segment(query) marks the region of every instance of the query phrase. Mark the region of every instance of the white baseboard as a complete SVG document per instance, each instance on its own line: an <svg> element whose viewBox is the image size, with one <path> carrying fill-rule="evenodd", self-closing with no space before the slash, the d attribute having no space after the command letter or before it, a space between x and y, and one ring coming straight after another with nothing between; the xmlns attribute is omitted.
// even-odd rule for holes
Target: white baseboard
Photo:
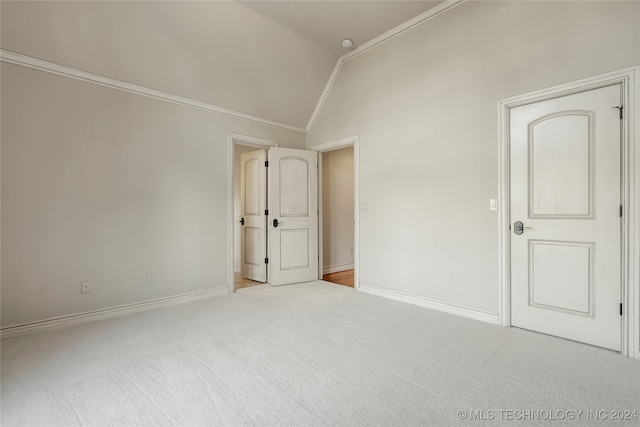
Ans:
<svg viewBox="0 0 640 427"><path fill-rule="evenodd" d="M19 336L54 328L124 315L162 307L180 304L220 294L226 294L230 291L226 287L209 290L189 293L131 304L65 316L39 321L9 326L0 329L0 339Z"/></svg>
<svg viewBox="0 0 640 427"><path fill-rule="evenodd" d="M486 312L471 308L457 305L425 297L383 288L365 283L360 283L358 289L363 292L391 299L432 309L493 324L499 325L499 317L497 314Z"/></svg>
<svg viewBox="0 0 640 427"><path fill-rule="evenodd" d="M340 265L328 266L323 267L323 274L329 274L342 271L354 269L354 264L352 263L350 264L344 264Z"/></svg>
<svg viewBox="0 0 640 427"><path fill-rule="evenodd" d="M236 273L240 274L241 272L241 266L239 265L234 265L234 273Z"/></svg>

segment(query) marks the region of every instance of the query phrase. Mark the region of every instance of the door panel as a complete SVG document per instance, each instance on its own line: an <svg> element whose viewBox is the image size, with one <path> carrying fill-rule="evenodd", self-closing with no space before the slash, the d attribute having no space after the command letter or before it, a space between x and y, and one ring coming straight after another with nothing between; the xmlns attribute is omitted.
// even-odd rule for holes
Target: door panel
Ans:
<svg viewBox="0 0 640 427"><path fill-rule="evenodd" d="M512 325L616 350L621 349L621 319L619 313L621 294L621 225L619 215L621 188L620 176L621 144L619 112L613 108L620 105L621 85L614 85L513 108L510 112L511 196L511 291ZM516 221L523 222L523 232L516 234Z"/></svg>
<svg viewBox="0 0 640 427"><path fill-rule="evenodd" d="M592 212L594 163L593 158L593 138L595 118L592 112L562 112L533 123L529 128L530 151L529 155L530 185L530 218L552 217L567 217L590 216Z"/></svg>
<svg viewBox="0 0 640 427"><path fill-rule="evenodd" d="M318 228L317 193L317 153L311 151L281 148L270 148L269 153L269 202L270 222L269 226L271 283L273 286L318 280Z"/></svg>
<svg viewBox="0 0 640 427"><path fill-rule="evenodd" d="M593 251L594 247L593 243L560 242L556 241L529 241L529 254L530 258L529 267L529 298L531 307L593 317L594 263Z"/></svg>
<svg viewBox="0 0 640 427"><path fill-rule="evenodd" d="M267 266L265 262L267 245L267 232L265 211L266 207L266 170L265 163L267 155L265 149L241 154L241 213L244 223L241 228L241 271L242 277L263 283L267 281Z"/></svg>

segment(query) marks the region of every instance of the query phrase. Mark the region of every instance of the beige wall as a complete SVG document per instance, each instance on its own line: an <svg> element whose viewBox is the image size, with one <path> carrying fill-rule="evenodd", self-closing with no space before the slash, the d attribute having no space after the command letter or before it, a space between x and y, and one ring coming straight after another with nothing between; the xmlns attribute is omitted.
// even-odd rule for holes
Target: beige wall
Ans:
<svg viewBox="0 0 640 427"><path fill-rule="evenodd" d="M397 37L346 62L307 140L307 147L357 134L360 138L360 198L369 208L360 215L360 282L412 295L434 299L491 313L498 312L498 213L489 209L489 199L498 197L498 161L497 104L500 99L640 64L640 2L472 2L463 4Z"/></svg>
<svg viewBox="0 0 640 427"><path fill-rule="evenodd" d="M2 327L192 292L225 288L228 264L228 132L279 141L281 146L301 149L304 145L304 136L42 72L2 62L2 156L1 160L2 234ZM79 294L82 280L92 280L93 293ZM146 284L147 272L156 272L156 284Z"/></svg>
<svg viewBox="0 0 640 427"><path fill-rule="evenodd" d="M108 77L265 118L304 127L335 63L335 56L313 41L236 1L1 1L0 41L3 49Z"/></svg>
<svg viewBox="0 0 640 427"><path fill-rule="evenodd" d="M353 147L341 149L322 153L322 194L323 258L323 269L331 271L340 271L346 269L353 268L354 258L353 252L354 240L354 151Z"/></svg>

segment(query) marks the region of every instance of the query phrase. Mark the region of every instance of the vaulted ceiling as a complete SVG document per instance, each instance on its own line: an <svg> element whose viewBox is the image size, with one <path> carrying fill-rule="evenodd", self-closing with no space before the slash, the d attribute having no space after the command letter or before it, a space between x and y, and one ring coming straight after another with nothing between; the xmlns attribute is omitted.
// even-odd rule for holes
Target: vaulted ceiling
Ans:
<svg viewBox="0 0 640 427"><path fill-rule="evenodd" d="M343 38L352 38L356 47L437 5L442 1L327 1L21 1L1 1L1 45L3 49L237 111L303 128L307 123L339 57L348 51L339 44Z"/></svg>

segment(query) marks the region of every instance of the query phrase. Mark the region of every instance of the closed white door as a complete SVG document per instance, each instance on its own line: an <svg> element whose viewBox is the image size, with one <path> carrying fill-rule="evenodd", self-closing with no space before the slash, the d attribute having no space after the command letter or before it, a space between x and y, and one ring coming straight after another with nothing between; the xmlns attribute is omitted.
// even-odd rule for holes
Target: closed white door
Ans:
<svg viewBox="0 0 640 427"><path fill-rule="evenodd" d="M621 223L620 214L621 192L621 120L620 115L621 85L614 85L513 108L510 112L511 200L511 312L512 325L615 350L621 350Z"/></svg>
<svg viewBox="0 0 640 427"><path fill-rule="evenodd" d="M318 231L317 178L317 152L283 148L269 148L269 230L270 249L269 264L271 273L270 282L273 286L318 280Z"/></svg>
<svg viewBox="0 0 640 427"><path fill-rule="evenodd" d="M266 208L267 204L266 169L265 163L267 157L266 150L258 150L241 155L241 220L241 273L243 278L261 282L267 282L267 270L266 257L267 245Z"/></svg>

